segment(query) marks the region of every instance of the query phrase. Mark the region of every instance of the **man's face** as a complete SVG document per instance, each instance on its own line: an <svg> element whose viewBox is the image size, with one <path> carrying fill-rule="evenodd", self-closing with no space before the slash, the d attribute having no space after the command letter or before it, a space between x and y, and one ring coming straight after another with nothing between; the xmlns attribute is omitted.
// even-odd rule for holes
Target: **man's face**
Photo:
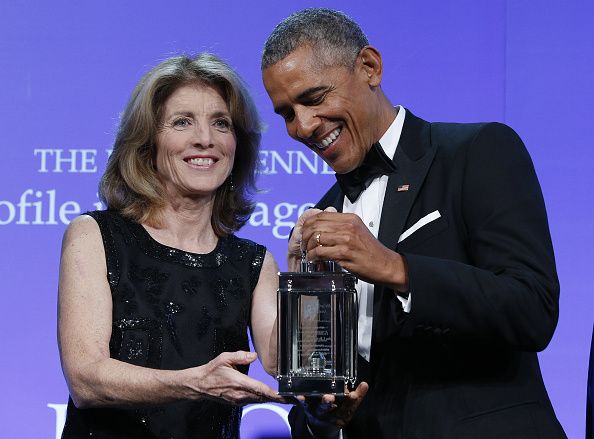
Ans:
<svg viewBox="0 0 594 439"><path fill-rule="evenodd" d="M370 84L370 76L358 58L354 70L341 66L324 66L309 46L301 46L286 57L263 71L263 83L273 103L275 112L283 117L289 135L309 147L339 174L347 173L360 165L371 145L382 137L377 116L378 108Z"/></svg>

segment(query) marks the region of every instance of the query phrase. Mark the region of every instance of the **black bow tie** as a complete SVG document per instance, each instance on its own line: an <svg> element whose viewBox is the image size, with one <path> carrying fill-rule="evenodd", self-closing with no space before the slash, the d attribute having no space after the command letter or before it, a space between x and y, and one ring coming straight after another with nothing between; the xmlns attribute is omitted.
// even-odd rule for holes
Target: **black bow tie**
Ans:
<svg viewBox="0 0 594 439"><path fill-rule="evenodd" d="M362 191L366 189L377 176L384 175L389 175L397 169L393 162L385 153L379 143L374 143L366 155L362 165L350 172L345 174L336 174L336 178L343 192L352 203L358 198Z"/></svg>

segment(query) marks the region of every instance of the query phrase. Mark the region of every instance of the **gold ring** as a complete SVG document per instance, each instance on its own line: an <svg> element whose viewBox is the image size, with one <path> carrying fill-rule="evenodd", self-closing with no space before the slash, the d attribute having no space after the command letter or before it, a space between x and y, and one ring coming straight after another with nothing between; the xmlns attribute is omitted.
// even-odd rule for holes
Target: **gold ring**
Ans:
<svg viewBox="0 0 594 439"><path fill-rule="evenodd" d="M318 232L315 237L316 242L318 246L322 246L321 241L320 243L321 232Z"/></svg>

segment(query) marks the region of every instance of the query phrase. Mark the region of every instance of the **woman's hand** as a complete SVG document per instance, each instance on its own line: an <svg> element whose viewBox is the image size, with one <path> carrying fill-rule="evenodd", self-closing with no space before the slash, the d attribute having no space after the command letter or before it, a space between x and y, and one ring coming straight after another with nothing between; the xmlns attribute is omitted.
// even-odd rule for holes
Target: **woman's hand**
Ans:
<svg viewBox="0 0 594 439"><path fill-rule="evenodd" d="M236 369L237 366L250 364L257 359L257 354L253 352L239 351L235 352L226 352L222 353L205 365L187 370L191 375L188 379L191 392L197 397L214 399L236 405L243 405L251 403L274 402L285 402L283 397L279 396L273 389L261 382L247 376Z"/></svg>

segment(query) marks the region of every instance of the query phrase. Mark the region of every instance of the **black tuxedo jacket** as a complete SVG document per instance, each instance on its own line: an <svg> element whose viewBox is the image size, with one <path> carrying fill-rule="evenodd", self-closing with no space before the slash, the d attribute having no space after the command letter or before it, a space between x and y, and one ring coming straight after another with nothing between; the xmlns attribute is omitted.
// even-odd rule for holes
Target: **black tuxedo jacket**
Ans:
<svg viewBox="0 0 594 439"><path fill-rule="evenodd" d="M542 380L536 353L548 345L557 323L559 288L543 197L530 157L519 137L508 127L499 123L477 124L427 123L407 111L404 126L394 159L397 169L388 179L378 238L385 246L402 254L408 263L412 310L405 314L393 291L381 285L375 285L371 363L360 373L371 389L343 434L349 438L462 439L489 438L505 439L561 438L565 435L555 416ZM320 209L331 205L342 211L343 193L335 184L317 205ZM294 437L308 437L303 414L297 406L290 415ZM427 215L437 210L440 216L398 243L401 234Z"/></svg>

